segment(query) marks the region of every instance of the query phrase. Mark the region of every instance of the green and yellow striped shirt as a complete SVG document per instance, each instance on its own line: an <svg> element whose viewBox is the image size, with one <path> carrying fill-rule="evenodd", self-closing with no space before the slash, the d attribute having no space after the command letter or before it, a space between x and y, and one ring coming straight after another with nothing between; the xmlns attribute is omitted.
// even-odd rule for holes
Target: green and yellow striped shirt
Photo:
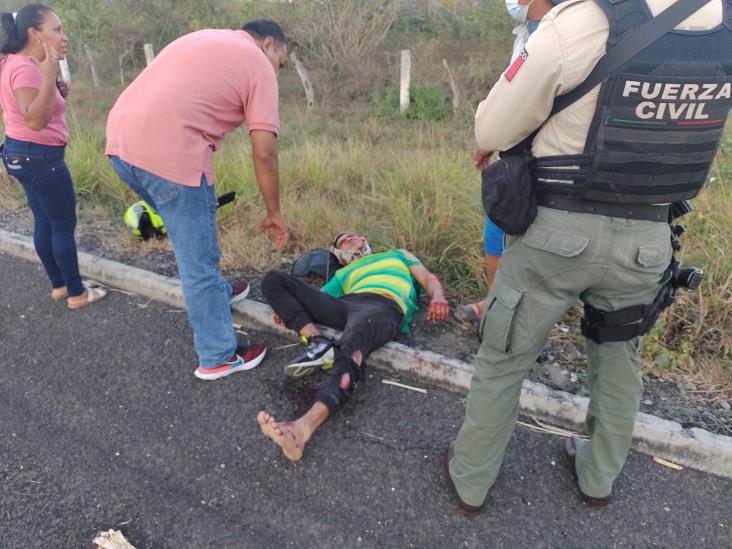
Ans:
<svg viewBox="0 0 732 549"><path fill-rule="evenodd" d="M407 334L412 315L417 309L418 292L421 288L411 274L409 266L420 264L421 261L408 259L401 250L392 250L388 252L369 255L354 262L338 270L331 279L323 288L325 292L336 298L355 293L375 293L391 299L397 303L404 313L404 322L401 331Z"/></svg>

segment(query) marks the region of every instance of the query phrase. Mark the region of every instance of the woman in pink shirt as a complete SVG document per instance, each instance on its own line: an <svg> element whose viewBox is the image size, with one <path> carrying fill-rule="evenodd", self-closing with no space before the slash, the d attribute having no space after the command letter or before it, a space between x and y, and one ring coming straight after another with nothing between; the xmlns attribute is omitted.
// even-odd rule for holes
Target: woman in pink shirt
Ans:
<svg viewBox="0 0 732 549"><path fill-rule="evenodd" d="M64 114L68 86L64 83L57 83L58 61L65 57L68 41L59 18L50 8L36 4L23 7L14 17L12 13L1 13L0 21L6 38L0 47L0 98L6 134L2 152L3 162L9 174L15 177L23 187L35 219L34 244L52 285L51 297L55 299L66 298L69 309L78 309L98 301L106 295L106 290L85 285L80 277L74 233L76 225L75 196L71 177L64 158L68 135Z"/></svg>

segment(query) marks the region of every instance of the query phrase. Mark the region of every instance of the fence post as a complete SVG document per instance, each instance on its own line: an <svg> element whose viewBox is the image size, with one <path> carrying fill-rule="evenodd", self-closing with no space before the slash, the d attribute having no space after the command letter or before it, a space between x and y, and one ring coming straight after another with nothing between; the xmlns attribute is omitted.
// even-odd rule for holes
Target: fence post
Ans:
<svg viewBox="0 0 732 549"><path fill-rule="evenodd" d="M443 65L447 71L451 89L453 97L453 109L455 115L459 108L460 94L456 79L453 72L449 66L446 59L443 59Z"/></svg>
<svg viewBox="0 0 732 549"><path fill-rule="evenodd" d="M59 61L60 70L62 79L68 84L71 82L71 75L67 59L65 58Z"/></svg>
<svg viewBox="0 0 732 549"><path fill-rule="evenodd" d="M147 43L143 46L146 62L147 67L151 64L155 57L153 46L151 43Z"/></svg>
<svg viewBox="0 0 732 549"><path fill-rule="evenodd" d="M301 79L306 97L308 108L312 108L314 105L315 99L313 87L310 78L306 69L294 52L289 55L294 64L299 77Z"/></svg>
<svg viewBox="0 0 732 549"><path fill-rule="evenodd" d="M118 60L120 81L123 86L125 83L125 74L124 70L125 60L128 56L132 54L133 52L134 45L131 45L128 49L124 51L118 56Z"/></svg>
<svg viewBox="0 0 732 549"><path fill-rule="evenodd" d="M97 70L95 55L93 51L88 45L84 45L84 49L89 63L92 76L93 84L95 88L100 88L100 82Z"/></svg>
<svg viewBox="0 0 732 549"><path fill-rule="evenodd" d="M403 115L409 107L410 101L410 84L411 62L411 54L410 50L401 50L400 95L400 111Z"/></svg>

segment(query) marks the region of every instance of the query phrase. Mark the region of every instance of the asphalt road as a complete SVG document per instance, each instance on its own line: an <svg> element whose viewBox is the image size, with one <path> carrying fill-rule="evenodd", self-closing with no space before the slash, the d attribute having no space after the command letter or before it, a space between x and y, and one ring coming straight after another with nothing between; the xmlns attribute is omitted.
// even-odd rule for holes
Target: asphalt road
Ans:
<svg viewBox="0 0 732 549"><path fill-rule="evenodd" d="M312 398L317 380L285 382L281 368L299 349L275 348L291 342L270 338L271 354L257 369L214 382L197 381L190 332L184 313L139 297L115 292L101 305L73 312L50 300L45 276L37 266L0 253L0 548L88 548L97 531L119 528L137 548L344 547L732 547L732 482L686 469L679 472L654 464L648 456L633 453L616 485L613 504L604 510L592 510L579 501L575 486L559 460L560 438L519 428L512 439L501 476L491 492L485 514L476 518L462 518L449 498L440 465L440 454L461 423L463 404L462 397L429 387L426 395L382 385L378 372L359 390L344 413L326 423L307 448L305 457L298 465L287 462L274 445L260 434L254 415L263 407L281 418L301 412Z"/></svg>

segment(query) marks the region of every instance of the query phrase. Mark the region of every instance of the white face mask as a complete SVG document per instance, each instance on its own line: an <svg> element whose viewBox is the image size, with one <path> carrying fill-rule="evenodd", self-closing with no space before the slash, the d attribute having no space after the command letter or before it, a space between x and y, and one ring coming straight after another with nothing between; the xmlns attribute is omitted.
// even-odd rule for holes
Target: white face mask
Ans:
<svg viewBox="0 0 732 549"><path fill-rule="evenodd" d="M513 19L517 22L521 24L525 23L527 19L529 4L523 5L524 4L519 4L518 0L505 0L506 7L509 13Z"/></svg>

